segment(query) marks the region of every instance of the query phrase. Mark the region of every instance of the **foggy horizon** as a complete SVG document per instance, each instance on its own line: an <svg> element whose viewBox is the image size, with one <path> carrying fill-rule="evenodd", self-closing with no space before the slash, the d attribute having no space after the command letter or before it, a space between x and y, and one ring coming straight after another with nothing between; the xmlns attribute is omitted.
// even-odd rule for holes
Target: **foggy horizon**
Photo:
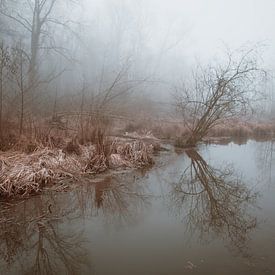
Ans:
<svg viewBox="0 0 275 275"><path fill-rule="evenodd" d="M0 274L13 275L183 275L250 275L275 274L274 250L275 238L275 158L275 0L33 0L0 0Z"/></svg>

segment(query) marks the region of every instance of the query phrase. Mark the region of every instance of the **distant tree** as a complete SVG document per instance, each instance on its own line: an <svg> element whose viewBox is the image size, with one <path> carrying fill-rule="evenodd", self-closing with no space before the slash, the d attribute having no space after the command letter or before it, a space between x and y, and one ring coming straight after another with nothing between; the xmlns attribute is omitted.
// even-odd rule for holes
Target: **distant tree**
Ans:
<svg viewBox="0 0 275 275"><path fill-rule="evenodd" d="M18 44L17 46L12 49L11 60L10 65L10 69L12 76L13 79L19 92L19 99L20 97L19 104L20 108L19 117L19 136L21 136L23 132L25 109L26 93L29 92L29 87L27 83L27 73L26 73L28 65L28 59L23 49L21 44Z"/></svg>
<svg viewBox="0 0 275 275"><path fill-rule="evenodd" d="M48 50L52 49L59 52L62 50L56 46L54 42L53 34L51 31L50 25L60 25L69 29L68 22L66 23L53 16L56 5L61 3L60 0L22 0L20 4L12 1L8 4L1 6L0 13L11 20L19 26L20 26L29 34L30 42L26 44L30 46L29 54L28 81L28 87L34 87L38 80L38 64L39 54L40 50L44 49ZM76 3L78 1L68 0L66 2L72 2Z"/></svg>
<svg viewBox="0 0 275 275"><path fill-rule="evenodd" d="M2 139L3 123L3 108L4 98L3 100L4 94L5 84L7 76L8 70L9 72L8 66L9 68L10 57L9 52L7 47L5 46L3 41L1 42L0 40L0 140Z"/></svg>

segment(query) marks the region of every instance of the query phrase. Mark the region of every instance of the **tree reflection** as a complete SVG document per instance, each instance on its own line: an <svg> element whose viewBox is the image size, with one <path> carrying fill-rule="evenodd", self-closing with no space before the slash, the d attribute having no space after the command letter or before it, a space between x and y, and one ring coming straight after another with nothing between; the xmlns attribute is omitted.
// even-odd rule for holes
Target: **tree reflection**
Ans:
<svg viewBox="0 0 275 275"><path fill-rule="evenodd" d="M143 181L139 183L140 176L137 174L126 174L128 175L112 176L107 177L100 181L98 181L93 184L88 184L76 191L74 197L75 204L79 205L78 211L81 211L80 215L89 216L100 216L102 221L106 224L118 227L137 223L139 219L139 213L149 205L149 196Z"/></svg>
<svg viewBox="0 0 275 275"><path fill-rule="evenodd" d="M79 274L80 270L87 268L90 275L91 269L88 257L87 244L83 235L81 222L87 218L99 217L103 224L107 222L113 225L131 224L137 221L140 208L147 205L149 197L145 194L144 185L138 183L138 179L137 175L129 175L124 177L106 177L104 180L92 183L88 183L66 194L60 194L52 192L24 201L13 204L2 203L0 214L0 257L2 261L1 265L6 267L6 274L14 270L18 273L23 274ZM66 225L66 221L72 222L76 221L76 228L72 229Z"/></svg>
<svg viewBox="0 0 275 275"><path fill-rule="evenodd" d="M64 274L76 274L80 267L85 264L86 256L84 248L82 247L83 239L81 232L68 233L64 230L60 230L61 222L62 217L57 215L58 213L51 213L49 200L45 201L42 197L36 197L32 206L27 202L23 202L17 205L2 210L0 222L0 238L1 242L0 249L0 256L7 264L7 268L12 270L15 268L19 274ZM36 208L37 204L40 204L40 208ZM17 270L20 265L20 271Z"/></svg>
<svg viewBox="0 0 275 275"><path fill-rule="evenodd" d="M187 223L187 228L192 232L198 232L203 240L212 233L230 241L231 245L240 252L244 252L248 241L249 233L256 225L256 219L249 214L249 206L255 203L256 195L243 184L238 176L234 172L233 168L229 166L222 169L216 169L207 164L200 154L196 151L192 149L186 151L186 154L191 161L184 171L178 183L173 185L172 196L173 202L182 215L185 211L185 220Z"/></svg>
<svg viewBox="0 0 275 275"><path fill-rule="evenodd" d="M274 168L273 170L274 164L274 139L269 141L258 143L256 145L256 157L257 165L261 171L262 173L262 182L269 182L270 184L273 182L274 174Z"/></svg>
<svg viewBox="0 0 275 275"><path fill-rule="evenodd" d="M36 248L36 252L34 264L31 268L29 272L26 272L26 274L56 274L57 272L62 273L61 270L66 271L65 273L70 274L77 274L80 268L81 264L85 264L85 254L83 248L81 248L81 244L83 241L80 234L64 234L60 233L51 220L44 220L37 223L37 240L31 248Z"/></svg>

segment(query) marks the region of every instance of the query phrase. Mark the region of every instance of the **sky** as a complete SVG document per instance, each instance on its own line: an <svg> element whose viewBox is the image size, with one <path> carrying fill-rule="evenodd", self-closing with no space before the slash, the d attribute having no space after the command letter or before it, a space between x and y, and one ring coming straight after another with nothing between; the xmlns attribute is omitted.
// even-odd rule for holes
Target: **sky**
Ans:
<svg viewBox="0 0 275 275"><path fill-rule="evenodd" d="M135 36L139 31L144 38L146 46L144 52L148 51L159 57L155 68L162 68L162 74L171 76L180 71L188 71L199 63L208 64L224 55L226 48L233 50L246 46L249 48L260 45L264 68L275 71L275 0L153 0L82 0L84 9L82 17L94 23L102 26L99 32L103 37L108 31L103 27L114 23L110 17L117 12L123 16L121 23L125 29L133 27L131 21L136 26L131 30ZM178 73L176 77L180 78Z"/></svg>
<svg viewBox="0 0 275 275"><path fill-rule="evenodd" d="M164 30L169 26L173 26L171 30L180 34L181 30L184 35L183 43L184 51L194 58L210 58L218 52L225 44L231 48L238 48L248 43L254 44L259 43L266 45L265 51L270 59L268 62L272 64L275 60L275 0L185 0L149 0L150 4L150 8L156 18L155 30Z"/></svg>
<svg viewBox="0 0 275 275"><path fill-rule="evenodd" d="M178 55L183 55L190 60L206 60L210 59L226 46L235 49L249 43L252 45L258 43L264 46L266 62L273 66L275 63L275 0L159 0L83 0L85 8L86 17L93 18L93 15L104 17L104 13L99 13L103 6L119 8L127 5L131 11L130 16L138 16L144 31L149 39L149 44L156 52L164 44Z"/></svg>

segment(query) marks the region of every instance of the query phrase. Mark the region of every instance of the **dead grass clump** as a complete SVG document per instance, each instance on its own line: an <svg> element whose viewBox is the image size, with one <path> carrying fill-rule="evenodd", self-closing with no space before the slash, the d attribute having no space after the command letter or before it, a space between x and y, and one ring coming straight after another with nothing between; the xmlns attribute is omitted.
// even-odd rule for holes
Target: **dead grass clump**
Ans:
<svg viewBox="0 0 275 275"><path fill-rule="evenodd" d="M142 167L147 166L153 164L153 160L152 155L154 151L154 146L151 144L147 144L142 141L125 142L119 143L116 141L106 141L95 149L95 153L91 156L85 169L86 172L95 174L96 173L101 173L105 171L109 168L130 167Z"/></svg>
<svg viewBox="0 0 275 275"><path fill-rule="evenodd" d="M125 167L141 167L153 164L152 154L156 146L157 142L151 133L144 133L144 141L140 139L134 141L128 142L124 139L119 142L108 137L104 128L97 127L93 131L93 145L80 145L76 139L69 140L64 147L60 149L53 146L45 148L43 144L32 140L30 141L26 138L22 138L13 149L18 151L11 151L3 153L0 157L0 197L17 197L15 196L25 197L42 191L44 187L51 186L56 184L65 179L70 179L80 180L84 174L92 174L101 173L110 168Z"/></svg>
<svg viewBox="0 0 275 275"><path fill-rule="evenodd" d="M81 148L79 144L76 139L73 139L68 142L67 143L63 150L65 150L63 151L69 154L75 154L79 156L80 154L81 156Z"/></svg>
<svg viewBox="0 0 275 275"><path fill-rule="evenodd" d="M160 145L160 140L154 136L154 134L150 131L142 130L144 131L138 132L140 133L134 132L130 133L126 133L126 137L127 137L138 140L141 142L143 142L146 146L150 146L153 148L153 152L155 153L161 150L162 150L161 143Z"/></svg>
<svg viewBox="0 0 275 275"><path fill-rule="evenodd" d="M13 146L12 149L14 150L23 152L27 154L30 154L34 152L38 149L43 147L43 145L35 140L30 139L25 136L21 136Z"/></svg>
<svg viewBox="0 0 275 275"><path fill-rule="evenodd" d="M50 135L52 136L48 136L48 138L47 138L45 143L42 144L46 147L54 148L58 148L60 149L65 147L66 146L66 142L64 137L56 135L57 136Z"/></svg>
<svg viewBox="0 0 275 275"><path fill-rule="evenodd" d="M98 140L99 136L100 133L106 136L109 134L111 127L112 123L109 118L104 116L104 115L95 114L94 118L89 116L81 119L80 124L78 120L74 126L73 124L72 128L77 128L77 140L78 140L80 144L84 145L88 143L96 144Z"/></svg>
<svg viewBox="0 0 275 275"><path fill-rule="evenodd" d="M13 133L9 133L4 135L3 135L1 139L0 140L0 151L5 151L9 150L14 147L15 144L17 143L18 139L17 135Z"/></svg>
<svg viewBox="0 0 275 275"><path fill-rule="evenodd" d="M53 175L52 171L47 169L43 167L24 165L18 164L12 167L9 164L7 169L2 168L0 176L0 182L1 180L0 189L0 193L1 197L10 197L19 195L24 197L27 195L34 193L38 193L44 185L50 183L53 179Z"/></svg>
<svg viewBox="0 0 275 275"><path fill-rule="evenodd" d="M128 137L135 139L143 140L158 141L158 139L153 135L152 131L144 130L143 130L139 132L133 131L135 132L126 132L125 136Z"/></svg>
<svg viewBox="0 0 275 275"><path fill-rule="evenodd" d="M133 167L132 163L126 160L122 157L123 156L117 153L112 153L109 158L109 164L110 168L115 168L113 169L124 167Z"/></svg>
<svg viewBox="0 0 275 275"><path fill-rule="evenodd" d="M30 154L16 152L3 154L0 159L1 166L0 175L0 197L11 197L20 196L25 197L31 194L40 192L44 187L58 183L61 180L67 178L74 178L81 173L85 162L85 155L81 158L77 158L73 156L68 156L61 150L52 150L48 148L40 149Z"/></svg>
<svg viewBox="0 0 275 275"><path fill-rule="evenodd" d="M101 128L97 128L94 132L94 137L93 135L95 146L95 150L93 154L90 157L87 163L85 168L85 172L91 173L93 174L97 173L101 173L105 171L109 168L109 157L111 153L112 149L112 142L106 135L105 131Z"/></svg>
<svg viewBox="0 0 275 275"><path fill-rule="evenodd" d="M154 148L152 144L147 144L140 140L139 140L129 143L129 142L124 144L118 145L115 150L117 154L121 155L123 159L124 160L130 163L134 166L137 167L141 167L153 164L154 162L152 157L153 151L154 153Z"/></svg>
<svg viewBox="0 0 275 275"><path fill-rule="evenodd" d="M92 174L101 173L107 170L109 166L108 162L108 158L103 154L94 154L89 160L85 168L85 172L88 173Z"/></svg>
<svg viewBox="0 0 275 275"><path fill-rule="evenodd" d="M36 143L31 141L30 142L26 144L25 149L24 151L28 154L34 152L38 147Z"/></svg>
<svg viewBox="0 0 275 275"><path fill-rule="evenodd" d="M107 138L103 138L99 132L99 138L97 145L83 146L79 145L80 156L74 153L70 154L61 149L39 148L31 153L25 153L16 151L3 153L0 158L0 197L15 197L17 196L24 197L41 192L44 187L48 187L56 184L65 179L69 179L80 180L84 174L94 174L103 172L110 168L127 167L143 167L153 164L152 154L154 145L138 140L131 142L123 142L112 141Z"/></svg>

